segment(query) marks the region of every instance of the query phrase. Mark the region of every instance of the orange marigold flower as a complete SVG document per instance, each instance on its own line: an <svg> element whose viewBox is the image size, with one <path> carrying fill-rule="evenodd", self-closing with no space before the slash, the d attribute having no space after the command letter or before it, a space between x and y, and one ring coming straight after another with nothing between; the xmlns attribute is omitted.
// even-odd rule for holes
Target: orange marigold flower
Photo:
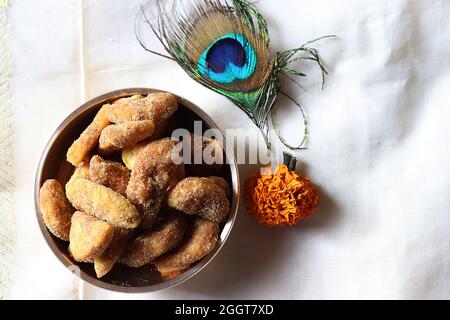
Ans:
<svg viewBox="0 0 450 320"><path fill-rule="evenodd" d="M247 179L245 186L245 191L244 204L249 214L257 219L259 223L277 227L290 226L297 224L301 220L311 217L319 203L319 196L309 179L298 175L294 172L289 170L287 166L283 164L277 168L276 173L268 172L261 175L260 172L256 172Z"/></svg>

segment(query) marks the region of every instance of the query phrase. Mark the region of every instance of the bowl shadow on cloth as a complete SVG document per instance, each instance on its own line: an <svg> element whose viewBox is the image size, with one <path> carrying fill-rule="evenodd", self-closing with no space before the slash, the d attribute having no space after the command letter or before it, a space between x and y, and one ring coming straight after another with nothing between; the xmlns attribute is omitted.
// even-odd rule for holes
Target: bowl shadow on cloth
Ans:
<svg viewBox="0 0 450 320"><path fill-rule="evenodd" d="M211 264L203 270L203 272L187 282L169 290L180 292L196 293L201 296L206 295L213 298L226 298L236 297L236 290L244 298L253 292L258 283L266 281L276 281L272 278L282 276L283 264L286 259L292 255L293 249L299 251L304 244L300 243L298 233L302 233L301 237L307 239L310 235L320 232L326 233L328 228L333 228L340 218L335 213L339 210L334 200L318 188L321 197L321 201L315 215L311 219L303 221L297 226L285 228L269 228L259 224L247 214L242 201L243 195L241 197L240 209L232 232L229 239L221 252ZM248 175L259 169L260 165L239 165L241 180L241 190ZM302 164L302 172L307 172L306 167ZM298 246L292 239L299 241Z"/></svg>

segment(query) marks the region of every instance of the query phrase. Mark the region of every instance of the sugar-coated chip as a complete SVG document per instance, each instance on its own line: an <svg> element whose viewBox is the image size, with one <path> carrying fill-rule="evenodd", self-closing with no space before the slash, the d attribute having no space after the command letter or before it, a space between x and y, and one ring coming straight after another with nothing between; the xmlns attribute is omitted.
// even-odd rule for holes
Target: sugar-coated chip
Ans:
<svg viewBox="0 0 450 320"><path fill-rule="evenodd" d="M91 159L89 169L89 180L96 183L107 187L125 196L127 187L130 177L130 171L124 166L120 163L112 161L105 160L98 156L93 156Z"/></svg>
<svg viewBox="0 0 450 320"><path fill-rule="evenodd" d="M99 141L99 148L100 152L107 154L122 150L122 149L131 147L135 145L139 142L148 138L152 135L155 129L153 121L149 120L145 120L141 121L131 121L119 124L108 125L102 132Z"/></svg>
<svg viewBox="0 0 450 320"><path fill-rule="evenodd" d="M151 136L147 139L138 143L134 146L129 148L122 149L122 160L128 169L131 170L133 169L134 162L139 152L149 144L154 141L159 140L165 137L170 136L173 130L175 130L175 122L173 118L166 121L163 121L155 125L155 130Z"/></svg>
<svg viewBox="0 0 450 320"><path fill-rule="evenodd" d="M164 223L154 230L146 232L131 242L126 251L123 258L124 263L131 267L139 268L152 262L156 258L168 252L178 246L183 238L187 227L187 217L177 214L169 217Z"/></svg>
<svg viewBox="0 0 450 320"><path fill-rule="evenodd" d="M74 207L78 210L86 213L108 222L116 227L129 229L133 229L139 226L141 218L139 213L135 206L130 203L130 201L120 194L107 187L100 185L85 179L77 179L69 182L66 186L66 193L69 200Z"/></svg>
<svg viewBox="0 0 450 320"><path fill-rule="evenodd" d="M129 100L114 104L111 109L108 115L110 121L114 123L122 123L132 121L151 120L156 124L157 124L170 118L178 109L178 104L177 97L170 93L151 93L147 97L140 99Z"/></svg>
<svg viewBox="0 0 450 320"><path fill-rule="evenodd" d="M112 240L107 248L101 255L94 259L94 267L97 277L100 278L104 276L109 273L124 251L128 244L132 233L133 232L127 229L115 228L114 235Z"/></svg>
<svg viewBox="0 0 450 320"><path fill-rule="evenodd" d="M143 95L133 95L133 96L125 98L122 98L117 100L113 102L113 105L124 104L131 102L129 101L138 100L146 97L142 96Z"/></svg>
<svg viewBox="0 0 450 320"><path fill-rule="evenodd" d="M137 156L142 149L150 143L152 143L146 140L139 143L133 147L124 149L122 151L122 160L126 166L129 170L132 170Z"/></svg>
<svg viewBox="0 0 450 320"><path fill-rule="evenodd" d="M52 234L65 241L69 241L69 236L73 209L65 195L61 185L57 180L51 179L45 181L40 190L39 201L40 199L40 209L44 223Z"/></svg>
<svg viewBox="0 0 450 320"><path fill-rule="evenodd" d="M180 179L184 177L184 168L183 164L177 165L172 161L172 155L178 143L168 138L152 142L140 151L135 161L127 189L127 197L139 210L142 216L142 226L145 230L151 228L155 222L161 208L162 202L169 188L176 184Z"/></svg>
<svg viewBox="0 0 450 320"><path fill-rule="evenodd" d="M214 250L218 241L220 229L218 224L202 218L197 217L195 221L191 235L182 246L174 251L154 260L152 263L166 280L178 275L183 271L189 268L194 263L202 259Z"/></svg>
<svg viewBox="0 0 450 320"><path fill-rule="evenodd" d="M203 178L189 177L179 182L169 193L168 198L168 205L172 208L183 212L189 215L197 215L217 223L221 223L225 221L229 214L230 210L230 204L225 191L223 188L215 183L214 179L208 178Z"/></svg>
<svg viewBox="0 0 450 320"><path fill-rule="evenodd" d="M73 173L68 182L69 183L74 181L77 179L89 179L89 171L90 163L88 162L83 162L76 166L76 167Z"/></svg>
<svg viewBox="0 0 450 320"><path fill-rule="evenodd" d="M81 262L90 262L94 259L102 254L108 247L114 236L114 227L107 223L87 214L80 212L75 212L72 217L70 233L70 239L69 252L76 261Z"/></svg>
<svg viewBox="0 0 450 320"><path fill-rule="evenodd" d="M110 105L104 105L100 110L95 117L93 121L82 133L78 139L73 142L67 153L67 161L76 166L85 161L89 154L91 150L95 148L99 141L102 130L111 124L108 118L108 112Z"/></svg>
<svg viewBox="0 0 450 320"><path fill-rule="evenodd" d="M211 179L211 180L217 185L223 189L225 191L228 198L231 196L231 192L230 187L228 183L224 178L215 176L211 176L207 178Z"/></svg>

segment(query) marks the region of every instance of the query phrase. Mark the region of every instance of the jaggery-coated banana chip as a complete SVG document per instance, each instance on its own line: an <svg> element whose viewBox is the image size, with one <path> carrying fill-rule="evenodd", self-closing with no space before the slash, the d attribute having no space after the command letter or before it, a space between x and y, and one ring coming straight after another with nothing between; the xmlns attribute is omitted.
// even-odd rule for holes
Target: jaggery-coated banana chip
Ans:
<svg viewBox="0 0 450 320"><path fill-rule="evenodd" d="M111 108L108 114L109 120L114 123L122 123L132 121L151 120L156 124L166 120L172 116L178 110L178 104L177 97L170 93L152 93L142 99L138 99L130 100L115 104Z"/></svg>
<svg viewBox="0 0 450 320"><path fill-rule="evenodd" d="M221 223L225 221L230 211L230 204L225 191L223 188L216 184L214 180L210 178L204 178L188 177L177 184L168 194L168 203L169 207L183 212L189 215L197 215L217 223Z"/></svg>
<svg viewBox="0 0 450 320"><path fill-rule="evenodd" d="M122 150L122 149L131 147L135 145L139 142L148 138L153 134L155 127L153 121L149 120L144 120L142 121L131 121L119 124L109 125L103 130L99 139L99 148L100 152L107 154Z"/></svg>
<svg viewBox="0 0 450 320"><path fill-rule="evenodd" d="M156 140L160 140L166 136L170 136L171 132L175 129L175 122L173 118L166 121L163 121L155 125L155 130L152 135L152 136L130 148L126 148L122 150L122 160L128 169L131 170L133 169L134 162L139 152L144 148L150 143Z"/></svg>
<svg viewBox="0 0 450 320"><path fill-rule="evenodd" d="M70 233L70 239L69 252L76 261L81 262L90 262L104 252L112 241L114 234L114 230L113 226L90 215L80 212L75 212L72 217Z"/></svg>
<svg viewBox="0 0 450 320"><path fill-rule="evenodd" d="M140 222L140 215L135 206L130 203L125 197L109 188L95 183L85 179L76 179L66 184L66 193L69 200L74 207L78 210L94 216L111 224L116 227L128 229L133 229L139 226Z"/></svg>
<svg viewBox="0 0 450 320"><path fill-rule="evenodd" d="M217 244L219 236L220 229L218 224L202 218L197 217L195 221L191 235L183 245L172 253L169 253L153 261L152 263L166 280L176 275L189 268L194 263L200 260L213 251Z"/></svg>
<svg viewBox="0 0 450 320"><path fill-rule="evenodd" d="M225 191L228 198L231 196L231 192L230 187L228 183L224 178L215 176L211 176L207 178L210 179L214 182L214 183L220 187Z"/></svg>
<svg viewBox="0 0 450 320"><path fill-rule="evenodd" d="M51 179L45 181L40 190L39 201L40 199L40 209L42 216L44 222L50 232L57 237L65 241L69 241L69 236L73 209L65 195L62 186L57 180Z"/></svg>
<svg viewBox="0 0 450 320"><path fill-rule="evenodd" d="M76 167L70 179L69 178L69 182L73 181L76 179L89 179L89 175L90 163L88 162L82 162Z"/></svg>
<svg viewBox="0 0 450 320"><path fill-rule="evenodd" d="M99 156L93 156L91 159L89 169L89 180L98 184L100 184L109 188L116 192L126 196L126 191L127 187L130 177L130 171L124 166L120 163L103 159Z"/></svg>
<svg viewBox="0 0 450 320"><path fill-rule="evenodd" d="M108 118L108 114L110 106L111 105L107 104L102 107L95 117L93 121L82 133L78 139L73 142L67 153L67 161L75 166L79 165L81 162L85 161L90 151L95 148L99 141L102 130L111 124Z"/></svg>
<svg viewBox="0 0 450 320"><path fill-rule="evenodd" d="M97 277L100 278L106 275L111 270L122 254L127 246L131 237L132 231L126 229L116 228L115 227L114 236L111 242L105 251L101 255L94 259L94 267Z"/></svg>
<svg viewBox="0 0 450 320"><path fill-rule="evenodd" d="M126 166L129 170L132 170L137 156L142 149L150 143L152 143L146 140L144 141L139 143L133 147L124 149L122 151L122 160Z"/></svg>
<svg viewBox="0 0 450 320"><path fill-rule="evenodd" d="M177 183L184 175L184 168L183 164L177 165L172 162L172 155L176 147L179 142L168 138L152 142L140 151L135 161L127 189L127 197L139 210L142 216L142 222L141 226L145 229L151 228L155 222L160 210L162 203L168 189Z"/></svg>
<svg viewBox="0 0 450 320"><path fill-rule="evenodd" d="M168 220L155 230L143 234L131 242L126 251L123 257L123 262L129 266L132 267L138 268L148 264L158 257L168 252L178 246L183 238L187 227L187 218L181 215L173 215L168 218Z"/></svg>
<svg viewBox="0 0 450 320"><path fill-rule="evenodd" d="M113 102L113 105L124 104L131 102L129 101L138 100L146 97L142 96L143 95L133 95L133 96L125 98L122 98L117 100Z"/></svg>

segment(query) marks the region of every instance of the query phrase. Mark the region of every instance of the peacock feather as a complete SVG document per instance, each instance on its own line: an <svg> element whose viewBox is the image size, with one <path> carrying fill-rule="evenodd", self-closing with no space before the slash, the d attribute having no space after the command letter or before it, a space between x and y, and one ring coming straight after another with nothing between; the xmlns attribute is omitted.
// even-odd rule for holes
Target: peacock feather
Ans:
<svg viewBox="0 0 450 320"><path fill-rule="evenodd" d="M318 63L323 77L327 72L321 61L317 50L309 46L323 37L307 43L301 47L272 55L267 23L255 6L243 0L153 0L142 6L136 21L136 36L145 49L151 52L174 60L195 80L207 87L229 98L249 116L262 132L270 150L269 127L269 119L279 93L283 93L280 87L280 75L284 74L293 81L292 76L305 76L290 66L302 60L312 60ZM144 44L148 33L139 31L139 26L144 23L149 26L170 56L155 51ZM304 138L299 146L291 146L279 135L281 141L290 149L303 149L308 133L305 112L301 109L305 124ZM300 104L285 94L289 98L301 108Z"/></svg>

